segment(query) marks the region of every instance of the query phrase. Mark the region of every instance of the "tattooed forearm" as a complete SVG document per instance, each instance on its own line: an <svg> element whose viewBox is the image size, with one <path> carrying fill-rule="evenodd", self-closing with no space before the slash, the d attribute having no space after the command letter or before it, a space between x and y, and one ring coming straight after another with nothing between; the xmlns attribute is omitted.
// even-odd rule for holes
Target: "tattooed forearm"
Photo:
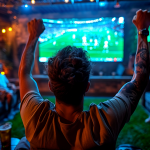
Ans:
<svg viewBox="0 0 150 150"><path fill-rule="evenodd" d="M32 72L34 61L36 44L38 39L37 37L35 38L29 37L29 39L25 49L22 55L22 56L19 68L19 75L22 69L24 69L24 73L30 74Z"/></svg>
<svg viewBox="0 0 150 150"><path fill-rule="evenodd" d="M148 83L149 73L149 54L147 42L147 38L145 37L139 36L138 39L138 44L137 51L136 55L135 62L134 74L132 80L123 86L119 92L126 96L127 98L130 102L132 106L131 109L131 111L132 113L135 109L142 94L145 88L147 83Z"/></svg>
<svg viewBox="0 0 150 150"><path fill-rule="evenodd" d="M147 49L143 49L140 53L140 57L146 62L148 61L148 54L149 56L148 51Z"/></svg>
<svg viewBox="0 0 150 150"><path fill-rule="evenodd" d="M131 107L131 113L133 113L139 101L141 96L144 91L149 80L149 53L148 49L147 36L139 34L138 35L138 40L137 49L134 66L134 73L131 81L124 85L121 89L118 94L121 97L126 97L125 100L128 104L132 104L128 106L129 110ZM133 23L134 23L138 31L145 28L148 29L149 23L149 16L150 12L140 10L136 12L136 14L133 19ZM128 112L128 109L127 110Z"/></svg>
<svg viewBox="0 0 150 150"><path fill-rule="evenodd" d="M136 67L135 71L137 75L138 74L141 75L146 72L147 72L146 65L141 62L138 62L135 67Z"/></svg>
<svg viewBox="0 0 150 150"><path fill-rule="evenodd" d="M132 81L135 85L138 91L143 91L146 86L148 80L149 70L149 54L147 42L147 38L146 37L142 37L140 34L138 37L138 44L136 56L135 62L134 75Z"/></svg>

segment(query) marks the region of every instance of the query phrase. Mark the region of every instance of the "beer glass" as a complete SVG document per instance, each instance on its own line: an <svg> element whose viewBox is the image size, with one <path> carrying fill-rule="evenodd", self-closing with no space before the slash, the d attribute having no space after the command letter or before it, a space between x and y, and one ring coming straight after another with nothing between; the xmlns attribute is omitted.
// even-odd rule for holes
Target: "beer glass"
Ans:
<svg viewBox="0 0 150 150"><path fill-rule="evenodd" d="M10 122L5 122L7 123L0 124L0 133L1 145L1 149L4 150L11 150L11 133L12 123Z"/></svg>

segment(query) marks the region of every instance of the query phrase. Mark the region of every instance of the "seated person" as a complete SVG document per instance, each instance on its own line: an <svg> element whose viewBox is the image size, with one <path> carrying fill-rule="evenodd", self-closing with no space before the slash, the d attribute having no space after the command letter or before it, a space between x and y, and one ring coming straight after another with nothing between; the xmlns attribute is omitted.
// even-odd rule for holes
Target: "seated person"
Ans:
<svg viewBox="0 0 150 150"><path fill-rule="evenodd" d="M51 102L43 99L39 92L37 84L32 77L32 72L34 61L36 44L40 35L45 30L42 20L37 20L35 19L28 23L29 38L25 50L24 50L19 68L19 78L21 102L20 111L21 117L25 128L25 132L27 140L24 137L22 143L29 142L28 149L50 149L54 150L58 149L69 150L90 150L102 149L106 150L115 148L116 141L119 133L125 124L125 123L129 121L131 116L135 110L149 79L149 69L148 65L149 59L149 54L147 42L147 35L141 34L138 31L138 43L135 64L134 74L132 80L124 85L116 95L111 99L97 105L92 103L88 111L83 111L83 104L85 92L87 92L90 86L89 78L92 66L88 56L88 53L81 48L79 48L68 46L57 52L56 55L48 60L47 68L48 72L49 80L48 84L50 89L54 94L56 98L55 105ZM138 10L133 20L137 30L148 29L150 22L150 13L146 11ZM24 148L28 146L23 147L20 141L16 149L19 149L19 144Z"/></svg>
<svg viewBox="0 0 150 150"><path fill-rule="evenodd" d="M1 100L4 105L4 101L6 100L8 105L8 111L6 115L7 116L13 111L12 107L15 107L18 102L19 96L19 92L14 84L10 83L6 76L5 76L3 68L3 66L0 62L0 91L3 98L2 100L1 98ZM13 118L9 116L9 119L13 119Z"/></svg>

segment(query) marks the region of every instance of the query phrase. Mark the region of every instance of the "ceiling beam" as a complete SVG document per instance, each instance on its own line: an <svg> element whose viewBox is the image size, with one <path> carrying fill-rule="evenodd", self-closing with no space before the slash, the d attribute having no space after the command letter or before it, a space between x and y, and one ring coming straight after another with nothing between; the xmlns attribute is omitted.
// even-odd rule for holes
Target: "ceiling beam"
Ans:
<svg viewBox="0 0 150 150"><path fill-rule="evenodd" d="M33 4L32 5L31 0L0 0L0 7L5 7L9 8L17 6L20 6L26 4L33 6L45 5L56 4L68 4L72 3L70 4L79 3L87 3L91 1L89 0L80 0L82 1L75 0L71 0L67 3L64 2L66 1L58 0L54 2L53 0L35 0L35 4ZM131 0L133 1L129 0L119 0L119 2L125 2L125 1L133 3L139 2L143 3L144 2L149 2L149 0ZM103 2L107 2L107 3L111 2L115 2L117 0L94 0L94 2L98 3Z"/></svg>

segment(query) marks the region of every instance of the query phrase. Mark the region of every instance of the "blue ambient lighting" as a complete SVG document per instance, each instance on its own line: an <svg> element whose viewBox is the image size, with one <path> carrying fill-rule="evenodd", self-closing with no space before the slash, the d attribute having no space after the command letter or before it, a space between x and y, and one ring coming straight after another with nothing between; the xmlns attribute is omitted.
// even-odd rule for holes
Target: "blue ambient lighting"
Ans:
<svg viewBox="0 0 150 150"><path fill-rule="evenodd" d="M26 9L28 6L26 3L25 5Z"/></svg>
<svg viewBox="0 0 150 150"><path fill-rule="evenodd" d="M101 2L100 1L99 6L103 7L107 4L105 2Z"/></svg>

